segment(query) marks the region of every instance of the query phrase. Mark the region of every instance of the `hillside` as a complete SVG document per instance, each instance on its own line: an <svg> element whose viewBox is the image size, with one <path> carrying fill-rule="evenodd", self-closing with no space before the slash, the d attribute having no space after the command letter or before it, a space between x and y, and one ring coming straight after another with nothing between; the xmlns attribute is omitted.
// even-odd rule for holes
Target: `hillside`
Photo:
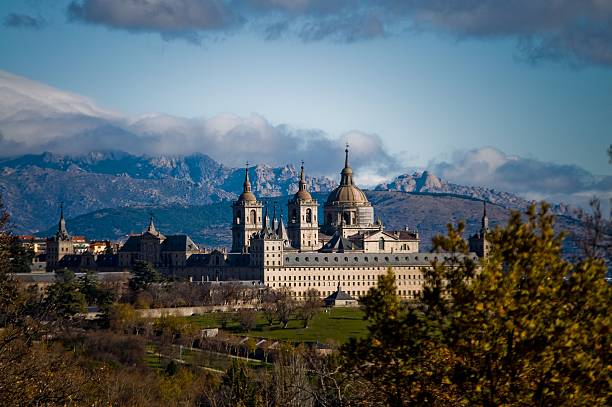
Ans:
<svg viewBox="0 0 612 407"><path fill-rule="evenodd" d="M139 233L146 228L150 213L154 214L158 229L167 234L180 233L188 234L198 243L208 247L229 246L231 242L230 224L231 214L229 201L200 206L138 207L107 209L100 210L68 219L67 224L70 233L87 236L91 238L125 239L129 233ZM433 235L446 233L446 224L451 223L455 224L463 219L466 223L466 236L479 231L483 205L481 201L471 198L434 194L419 194L400 192L378 191L367 191L368 197L374 206L376 216L382 218L387 229L418 228L422 244L422 250L429 250ZM509 210L498 205L489 204L487 210L491 227L506 223L509 215ZM557 230L576 231L579 225L577 220L560 215L557 219ZM576 249L575 241L568 239L566 246L566 253L573 253ZM276 200L285 212L284 204L288 197L280 197ZM326 194L314 194L320 203L324 202ZM50 235L56 230L52 227L40 235Z"/></svg>
<svg viewBox="0 0 612 407"><path fill-rule="evenodd" d="M424 193L449 194L459 196L465 196L500 205L506 208L523 210L529 206L532 202L514 194L489 188L478 186L470 186L460 185L448 182L427 171L403 174L396 177L389 182L377 185L375 191L392 191ZM574 216L575 209L563 203L552 203L552 209L555 214L560 215Z"/></svg>

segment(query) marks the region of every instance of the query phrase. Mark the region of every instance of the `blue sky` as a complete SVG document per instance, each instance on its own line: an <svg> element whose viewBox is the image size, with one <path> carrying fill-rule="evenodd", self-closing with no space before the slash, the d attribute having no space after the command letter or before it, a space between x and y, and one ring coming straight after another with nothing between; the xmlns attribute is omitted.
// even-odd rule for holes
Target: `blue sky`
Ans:
<svg viewBox="0 0 612 407"><path fill-rule="evenodd" d="M544 163L577 166L597 175L611 174L605 151L612 140L612 46L602 39L612 38L612 8L594 0L583 6L582 26L574 24L572 2L559 1L559 10L548 11L546 19L537 17L540 0L518 1L516 10L497 10L486 0L464 2L481 7L478 21L460 5L454 15L443 14L418 0L410 10L394 0L383 1L389 8L374 6L368 1L324 3L319 0L155 0L150 3L173 7L171 19L143 18L139 10L120 8L139 3L132 0L22 1L4 0L0 5L0 70L91 98L98 105L133 116L156 112L183 117L210 118L226 112L243 118L255 113L274 126L286 125L299 129L315 129L336 138L353 131L380 137L384 150L405 168L433 166L442 162L453 162L463 152L492 147L506 155ZM278 23L286 29L270 35ZM586 37L590 40L588 49L580 46Z"/></svg>

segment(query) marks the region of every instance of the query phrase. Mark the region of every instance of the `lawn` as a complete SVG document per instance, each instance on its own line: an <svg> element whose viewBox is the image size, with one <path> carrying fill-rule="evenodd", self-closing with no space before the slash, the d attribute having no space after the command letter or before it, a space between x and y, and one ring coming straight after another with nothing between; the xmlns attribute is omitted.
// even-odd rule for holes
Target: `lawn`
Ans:
<svg viewBox="0 0 612 407"><path fill-rule="evenodd" d="M262 313L258 311L255 329L249 332L241 331L237 315L233 314L225 329L235 334L244 335L259 338L266 338L296 342L344 343L351 337L361 337L365 335L367 330L367 322L363 320L363 311L357 308L333 308L327 313L323 311L319 312L310 323L308 328L303 328L303 321L295 319L290 321L288 326L285 330L278 322L269 327ZM198 315L187 318L202 328L221 328L221 322L224 317L224 313L209 313Z"/></svg>

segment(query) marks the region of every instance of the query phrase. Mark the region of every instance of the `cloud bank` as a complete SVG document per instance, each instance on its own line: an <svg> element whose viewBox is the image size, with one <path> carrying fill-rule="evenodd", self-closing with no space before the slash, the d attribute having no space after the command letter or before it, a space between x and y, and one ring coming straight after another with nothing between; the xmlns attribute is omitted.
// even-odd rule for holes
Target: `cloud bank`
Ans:
<svg viewBox="0 0 612 407"><path fill-rule="evenodd" d="M536 159L512 156L492 147L486 147L467 151L455 152L450 161L434 161L429 164L429 170L443 179L457 184L492 187L498 190L516 193L529 199L540 200L544 199L553 202L565 202L584 207L588 206L588 202L594 195L606 201L612 199L612 176L596 176L580 167L573 165L566 165L540 161ZM605 150L602 146L602 153L601 160L605 159Z"/></svg>
<svg viewBox="0 0 612 407"><path fill-rule="evenodd" d="M389 36L408 30L413 32L427 31L447 34L458 39L510 38L516 41L518 53L526 60L536 62L544 59L563 60L575 64L612 65L612 2L605 0L518 0L508 1L486 0L217 0L73 0L66 9L70 19L135 32L158 32L164 39L183 38L196 43L211 33L229 34L242 26L259 32L269 41L291 36L306 41L330 40L340 42L352 42Z"/></svg>
<svg viewBox="0 0 612 407"><path fill-rule="evenodd" d="M135 118L100 108L88 99L0 71L0 155L7 156L48 151L65 154L77 154L97 150L120 150L135 154L157 155L161 154L182 155L200 151L229 166L243 166L247 160L253 164L263 163L275 166L305 161L310 173L321 175L336 175L343 163L345 143L351 144L351 163L359 172L360 182L375 183L372 177L401 171L397 157L390 154L379 136L355 130L334 137L318 129L294 128L285 124L274 125L257 113L244 118L230 113L207 118L186 118L160 114L153 114Z"/></svg>

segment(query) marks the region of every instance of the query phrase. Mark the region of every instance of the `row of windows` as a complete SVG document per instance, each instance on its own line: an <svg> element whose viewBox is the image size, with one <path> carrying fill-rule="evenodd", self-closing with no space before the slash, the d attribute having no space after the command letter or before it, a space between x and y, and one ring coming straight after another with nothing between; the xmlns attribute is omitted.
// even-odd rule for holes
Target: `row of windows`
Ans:
<svg viewBox="0 0 612 407"><path fill-rule="evenodd" d="M360 258L355 256L351 259L356 262L362 261L369 262L369 257L366 256L360 259ZM373 259L374 262L383 261L387 262L391 260L387 255L381 260L376 255ZM329 257L325 256L322 260L326 262L330 262ZM404 256L404 261L410 261L410 256ZM294 257L295 262L300 262L300 257ZM396 261L401 261L399 256L395 256L394 259ZM305 257L303 260L307 262L310 261L310 257ZM315 262L319 262L319 256L313 258ZM336 262L340 261L337 256L332 259ZM343 261L347 262L349 261L349 257L344 257ZM285 257L285 261L289 262L291 257ZM422 259L426 261L429 260L428 255ZM418 256L414 256L413 258L416 262L418 260ZM433 260L439 260L436 256ZM447 260L447 256L443 259Z"/></svg>
<svg viewBox="0 0 612 407"><path fill-rule="evenodd" d="M337 281L341 280L345 281L352 280L354 281L359 280L377 280L378 276L376 275L347 275L349 276L341 275L333 275L313 276L309 275L305 276L292 276L293 275L285 276L279 276L278 281L301 281L303 277L303 281L322 281L320 280L327 281L335 280ZM415 275L397 275L395 279L402 280L421 280L424 278L420 273ZM272 276L272 279L270 280L270 276L266 276L266 281L276 281L276 276Z"/></svg>
<svg viewBox="0 0 612 407"><path fill-rule="evenodd" d="M386 267L327 267L323 270L330 271L352 271L357 270L362 271L366 270L377 271L386 270ZM318 266L317 268L304 266L306 267L292 267L284 268L284 271L292 271L303 272L306 270L312 269L313 271L322 270ZM404 266L400 268L403 270L419 270L423 267L419 266Z"/></svg>

